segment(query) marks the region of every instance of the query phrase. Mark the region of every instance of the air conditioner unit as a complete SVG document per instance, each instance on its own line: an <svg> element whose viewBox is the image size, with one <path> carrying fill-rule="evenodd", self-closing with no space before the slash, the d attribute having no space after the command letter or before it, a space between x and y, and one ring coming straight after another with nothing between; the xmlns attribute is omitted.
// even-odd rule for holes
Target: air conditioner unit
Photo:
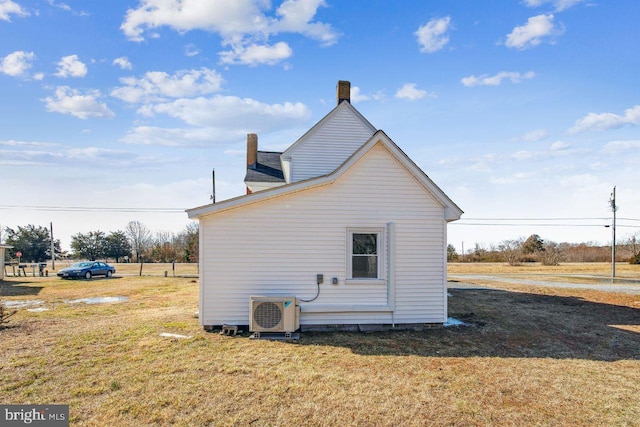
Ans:
<svg viewBox="0 0 640 427"><path fill-rule="evenodd" d="M295 332L299 327L300 308L295 297L257 296L250 296L250 332L265 332L288 333Z"/></svg>

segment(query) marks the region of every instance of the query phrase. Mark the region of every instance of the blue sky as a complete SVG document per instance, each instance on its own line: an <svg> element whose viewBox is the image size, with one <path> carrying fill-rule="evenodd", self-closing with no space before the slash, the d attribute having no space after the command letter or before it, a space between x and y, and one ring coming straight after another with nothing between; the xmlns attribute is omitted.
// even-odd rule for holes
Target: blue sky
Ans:
<svg viewBox="0 0 640 427"><path fill-rule="evenodd" d="M258 133L260 149L283 151L334 107L337 80L351 81L353 105L377 128L384 130L465 212L462 220L449 225L449 241L458 248L489 245L535 233L547 241L610 242L608 198L617 185L619 240L640 232L640 130L640 57L638 53L640 2L633 0L497 0L418 2L402 1L268 0L156 0L103 2L0 0L0 226L54 223L54 233L68 249L71 234L95 230L112 231L123 229L130 220L139 220L155 231L180 231L189 221L182 210L209 203L212 168L216 170L217 200L242 195L247 132Z"/></svg>

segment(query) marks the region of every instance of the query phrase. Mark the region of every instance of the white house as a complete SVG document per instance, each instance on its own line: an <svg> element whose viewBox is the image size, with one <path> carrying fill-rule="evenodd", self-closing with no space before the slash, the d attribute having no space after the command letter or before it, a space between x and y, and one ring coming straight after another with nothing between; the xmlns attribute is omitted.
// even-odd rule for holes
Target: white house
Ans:
<svg viewBox="0 0 640 427"><path fill-rule="evenodd" d="M323 326L351 329L364 325L381 325L389 327L445 322L447 317L446 266L447 223L459 219L463 212L384 132L373 127L349 102L350 83L341 81L338 85L338 105L283 153L257 151L257 135L249 134L247 140L247 195L188 210L188 217L199 220L200 257L199 312L200 324L209 329L223 325L251 325L252 295L295 297L300 308L299 323L303 330Z"/></svg>

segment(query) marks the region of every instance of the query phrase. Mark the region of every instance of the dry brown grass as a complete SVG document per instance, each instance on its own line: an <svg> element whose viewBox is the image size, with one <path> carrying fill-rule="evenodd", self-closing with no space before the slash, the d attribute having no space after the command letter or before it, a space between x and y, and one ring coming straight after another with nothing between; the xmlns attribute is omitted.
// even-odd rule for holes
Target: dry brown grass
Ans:
<svg viewBox="0 0 640 427"><path fill-rule="evenodd" d="M540 263L524 263L518 266L511 266L506 263L448 263L448 272L451 274L506 274L510 275L519 274L543 274L547 275L560 274L587 275L600 276L604 278L611 278L611 263L563 263L557 266L545 266ZM622 278L635 278L640 279L640 265L633 265L626 263L616 263L616 276Z"/></svg>
<svg viewBox="0 0 640 427"><path fill-rule="evenodd" d="M451 290L450 315L467 321L474 326L430 329L424 331L366 334L344 333L304 333L299 343L258 341L203 332L193 315L197 302L197 285L190 278L128 277L111 279L65 281L51 278L11 278L0 285L0 298L7 300L41 299L50 310L36 313L22 309L0 333L3 345L0 355L0 403L69 403L72 425L259 425L369 425L394 426L453 425L638 425L640 414L640 331L632 329L640 324L639 296L597 292L517 287L501 290ZM127 302L91 305L64 302L73 299L102 296L127 296ZM162 338L162 332L190 335L189 339Z"/></svg>

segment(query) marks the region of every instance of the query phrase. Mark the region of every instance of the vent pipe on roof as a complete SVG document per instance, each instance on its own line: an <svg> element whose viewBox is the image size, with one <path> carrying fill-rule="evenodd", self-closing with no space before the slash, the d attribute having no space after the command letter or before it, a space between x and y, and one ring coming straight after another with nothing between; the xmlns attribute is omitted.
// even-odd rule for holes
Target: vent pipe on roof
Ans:
<svg viewBox="0 0 640 427"><path fill-rule="evenodd" d="M337 104L339 104L344 101L346 101L350 103L350 82L348 81L344 81L340 80L342 81L338 81L337 88Z"/></svg>
<svg viewBox="0 0 640 427"><path fill-rule="evenodd" d="M247 168L255 169L257 162L258 138L257 134L253 133L249 133L247 136Z"/></svg>

